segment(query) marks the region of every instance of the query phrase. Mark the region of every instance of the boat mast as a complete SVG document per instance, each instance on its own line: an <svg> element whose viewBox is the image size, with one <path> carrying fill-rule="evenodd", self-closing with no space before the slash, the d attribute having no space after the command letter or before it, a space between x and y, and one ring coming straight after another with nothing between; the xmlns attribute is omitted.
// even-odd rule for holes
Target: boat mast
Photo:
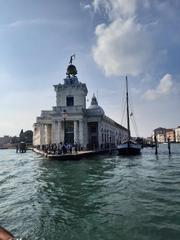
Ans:
<svg viewBox="0 0 180 240"><path fill-rule="evenodd" d="M127 111L127 121L128 135L128 148L129 146L130 136L131 138L130 134L131 136L130 131L130 127L129 112L129 103L128 88L128 80L126 75L126 97Z"/></svg>

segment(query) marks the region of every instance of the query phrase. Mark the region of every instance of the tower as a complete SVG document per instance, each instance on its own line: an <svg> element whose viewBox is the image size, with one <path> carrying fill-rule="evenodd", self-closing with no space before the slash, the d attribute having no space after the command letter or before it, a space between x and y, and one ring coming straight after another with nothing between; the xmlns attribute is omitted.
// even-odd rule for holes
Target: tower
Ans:
<svg viewBox="0 0 180 240"><path fill-rule="evenodd" d="M81 109L85 109L86 107L86 97L88 92L87 89L86 84L79 82L79 81L76 75L77 75L77 71L76 66L72 64L73 59L74 56L75 55L71 56L69 64L67 68L66 75L67 75L65 79L64 80L64 84L53 85L56 92L56 106L58 107L62 107L66 110L68 111L68 108L71 109L74 107L80 107Z"/></svg>
<svg viewBox="0 0 180 240"><path fill-rule="evenodd" d="M59 122L60 127L57 128L60 129L57 139L59 141L71 143L77 142L83 144L85 131L84 130L85 125L84 116L85 111L86 107L86 98L88 91L85 83L81 83L78 79L76 75L77 75L77 71L76 66L72 64L74 57L74 55L70 57L70 61L66 73L66 77L63 84L53 85L56 93L56 107L54 107L54 119ZM56 132L57 127L56 126L53 136L55 136L57 131Z"/></svg>

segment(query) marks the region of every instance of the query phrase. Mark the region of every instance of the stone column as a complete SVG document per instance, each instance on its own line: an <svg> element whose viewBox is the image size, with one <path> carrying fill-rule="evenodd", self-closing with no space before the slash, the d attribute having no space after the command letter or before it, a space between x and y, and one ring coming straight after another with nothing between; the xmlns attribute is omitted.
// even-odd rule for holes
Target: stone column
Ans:
<svg viewBox="0 0 180 240"><path fill-rule="evenodd" d="M60 142L64 142L64 127L63 123L64 125L63 121L61 121L59 122L60 136L59 135L60 139L59 137Z"/></svg>
<svg viewBox="0 0 180 240"><path fill-rule="evenodd" d="M80 146L84 146L84 124L83 120L80 120L79 123L79 143L82 145Z"/></svg>
<svg viewBox="0 0 180 240"><path fill-rule="evenodd" d="M40 146L42 147L43 144L45 144L45 128L44 124L40 124Z"/></svg>
<svg viewBox="0 0 180 240"><path fill-rule="evenodd" d="M54 136L55 132L55 121L53 121L52 124L51 137L51 143L54 143L55 141L55 134Z"/></svg>
<svg viewBox="0 0 180 240"><path fill-rule="evenodd" d="M85 148L86 148L89 141L89 137L88 128L88 124L86 120L84 122L84 144Z"/></svg>
<svg viewBox="0 0 180 240"><path fill-rule="evenodd" d="M44 144L47 144L47 124L44 124Z"/></svg>
<svg viewBox="0 0 180 240"><path fill-rule="evenodd" d="M75 142L78 143L79 142L78 135L78 121L74 121L74 144Z"/></svg>
<svg viewBox="0 0 180 240"><path fill-rule="evenodd" d="M58 135L57 139L58 143L62 142L62 127L60 119L58 122L57 137Z"/></svg>
<svg viewBox="0 0 180 240"><path fill-rule="evenodd" d="M65 121L64 120L60 122L62 123L60 124L61 126L61 137L60 135L61 139L61 142L64 143L65 133Z"/></svg>
<svg viewBox="0 0 180 240"><path fill-rule="evenodd" d="M59 141L59 122L60 121L56 120L55 127L55 137L56 135L55 140L56 145Z"/></svg>
<svg viewBox="0 0 180 240"><path fill-rule="evenodd" d="M51 133L52 131L52 126L53 125L49 124L47 126L47 144L51 144L52 142L51 134L52 135Z"/></svg>
<svg viewBox="0 0 180 240"><path fill-rule="evenodd" d="M100 121L98 121L98 144L99 146L97 147L101 148L102 140L102 130L101 132L102 124L101 126Z"/></svg>
<svg viewBox="0 0 180 240"><path fill-rule="evenodd" d="M59 142L58 141L58 124L57 120L54 120L52 124L51 136L52 142L53 143Z"/></svg>
<svg viewBox="0 0 180 240"><path fill-rule="evenodd" d="M56 135L56 145L59 141L59 121L56 121L56 129L55 127Z"/></svg>

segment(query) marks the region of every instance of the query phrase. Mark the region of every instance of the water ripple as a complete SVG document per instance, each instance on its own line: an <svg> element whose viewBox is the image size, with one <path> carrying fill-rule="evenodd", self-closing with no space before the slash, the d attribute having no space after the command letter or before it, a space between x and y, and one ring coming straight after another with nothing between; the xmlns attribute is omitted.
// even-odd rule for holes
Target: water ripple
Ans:
<svg viewBox="0 0 180 240"><path fill-rule="evenodd" d="M172 151L178 150L169 157L166 150L162 145L162 150L157 158L154 154L154 150L149 149L145 149L141 156L131 158L116 156L100 156L76 162L71 161L65 162L49 161L38 156L31 152L24 154L15 154L14 150L0 151L0 224L12 231L16 236L23 237L27 239L50 239L54 240L59 239L94 239L117 240L122 239L155 240L168 239L179 240L180 236L180 158L179 145L175 145Z"/></svg>

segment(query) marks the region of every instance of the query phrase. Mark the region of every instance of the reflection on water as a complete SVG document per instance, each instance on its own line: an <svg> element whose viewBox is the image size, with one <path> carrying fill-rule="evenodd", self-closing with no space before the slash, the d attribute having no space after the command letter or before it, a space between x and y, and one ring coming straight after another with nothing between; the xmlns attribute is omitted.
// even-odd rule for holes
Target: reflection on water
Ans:
<svg viewBox="0 0 180 240"><path fill-rule="evenodd" d="M88 160L60 162L43 159L32 152L25 154L17 154L12 150L0 150L0 224L12 231L17 236L29 239L73 239L77 240L86 239L109 239L113 240L126 239L180 239L180 145L172 145L172 155L168 156L168 151L167 146L161 145L159 151L157 158L154 154L154 149L144 149L142 155L130 158L117 156L99 156Z"/></svg>

